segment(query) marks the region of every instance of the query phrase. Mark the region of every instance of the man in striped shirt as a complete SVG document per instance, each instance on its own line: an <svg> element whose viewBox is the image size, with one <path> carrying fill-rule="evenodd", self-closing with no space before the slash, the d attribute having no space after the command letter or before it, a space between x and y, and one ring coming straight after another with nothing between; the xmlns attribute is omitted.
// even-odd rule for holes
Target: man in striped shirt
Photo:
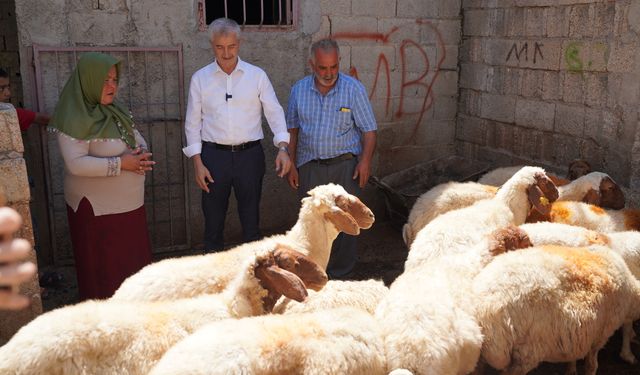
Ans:
<svg viewBox="0 0 640 375"><path fill-rule="evenodd" d="M358 196L370 177L371 160L375 149L377 124L365 88L358 80L339 72L339 47L334 40L324 39L314 43L311 47L310 63L314 73L302 79L293 86L289 100L287 118L287 125L290 135L289 150L291 158L295 163L288 174L288 182L293 189L297 189L299 198L305 197L307 191L319 185L330 183L340 184L350 193ZM357 248L356 237L341 233L334 243L327 270L328 275L333 278L347 278L355 265L357 257Z"/></svg>

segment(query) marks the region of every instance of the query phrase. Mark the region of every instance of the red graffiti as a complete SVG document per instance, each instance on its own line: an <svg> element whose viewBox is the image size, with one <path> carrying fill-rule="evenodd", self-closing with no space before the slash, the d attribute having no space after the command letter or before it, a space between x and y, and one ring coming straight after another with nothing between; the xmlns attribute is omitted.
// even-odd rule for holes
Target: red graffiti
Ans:
<svg viewBox="0 0 640 375"><path fill-rule="evenodd" d="M434 67L434 73L431 78L427 79L431 65L429 57L425 50L418 42L408 39L402 40L399 46L401 72L400 93L398 107L391 119L399 119L406 115L418 115L409 139L415 140L418 129L425 113L433 106L434 100L432 90L446 56L446 49L442 35L431 22L423 20L416 20L417 24L430 28L437 38L437 47L441 49L441 56ZM391 92L392 86L389 62L385 53L381 52L378 56L374 79L369 95L370 99L374 96L382 72L386 78L386 89L385 116L389 115L391 100ZM391 36L404 26L394 27L387 33L353 33L345 32L332 34L331 37L336 40L363 40L380 42L384 45L394 45L395 42L390 41ZM423 69L417 79L409 79L407 49L414 48L423 59ZM426 92L419 110L412 112L404 111L405 97L410 97L410 88L415 88L416 96L419 88L424 88ZM350 75L358 78L357 68L353 64L350 68Z"/></svg>

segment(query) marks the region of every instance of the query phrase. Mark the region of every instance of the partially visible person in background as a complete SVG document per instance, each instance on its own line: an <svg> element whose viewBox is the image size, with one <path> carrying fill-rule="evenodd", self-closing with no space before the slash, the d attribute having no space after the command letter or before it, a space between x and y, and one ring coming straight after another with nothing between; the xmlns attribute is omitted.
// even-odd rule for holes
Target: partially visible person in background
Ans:
<svg viewBox="0 0 640 375"><path fill-rule="evenodd" d="M151 171L155 162L151 160L145 140L136 128L129 110L115 101L120 71L119 60L109 55L93 52L82 55L62 91L50 123L50 130L56 132L65 167L64 191L78 282L80 300L110 297L123 280L151 262L152 256L144 203L145 172Z"/></svg>
<svg viewBox="0 0 640 375"><path fill-rule="evenodd" d="M48 125L50 119L49 115L41 112L36 112L21 108L16 107L16 110L21 131L26 131L32 123L45 126ZM0 102L11 103L11 98L12 96L9 75L4 69L0 68Z"/></svg>
<svg viewBox="0 0 640 375"><path fill-rule="evenodd" d="M31 279L36 274L36 267L32 262L23 262L28 256L31 249L31 245L27 240L21 239L14 239L13 234L21 227L22 221L18 212L8 207L0 207L0 309L18 310L27 307L30 303L29 299L25 296L18 294L19 285ZM0 206L4 205L4 198L0 195Z"/></svg>

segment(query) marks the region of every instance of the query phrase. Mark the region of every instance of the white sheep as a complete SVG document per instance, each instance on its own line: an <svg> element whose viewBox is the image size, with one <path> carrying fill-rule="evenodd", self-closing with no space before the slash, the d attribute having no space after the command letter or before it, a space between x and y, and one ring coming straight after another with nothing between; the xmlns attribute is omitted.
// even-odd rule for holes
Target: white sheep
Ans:
<svg viewBox="0 0 640 375"><path fill-rule="evenodd" d="M636 231L640 230L640 209L634 209L628 208L620 210L614 210L604 209L598 206L589 204L583 202L564 201L552 203L548 215L542 215L536 220L544 220L557 223L562 223L582 227L603 233L627 231L633 230Z"/></svg>
<svg viewBox="0 0 640 375"><path fill-rule="evenodd" d="M407 221L402 228L403 239L408 248L412 244L418 232L436 217L444 213L457 209L467 207L480 200L487 199L494 197L498 189L493 186L485 185L473 182L447 182L434 187L420 196L415 202L410 211Z"/></svg>
<svg viewBox="0 0 640 375"><path fill-rule="evenodd" d="M481 327L476 323L470 300L471 279L496 255L512 249L527 247L530 243L523 231L516 227L511 226L495 231L474 247L469 248L466 254L445 255L433 262L422 264L399 276L391 286L388 296L381 301L376 311L376 317L381 326L385 349L388 370L406 369L417 374L465 374L473 371L479 358L482 342Z"/></svg>
<svg viewBox="0 0 640 375"><path fill-rule="evenodd" d="M204 324L223 319L253 316L268 312L277 298L282 294L300 301L306 297L305 285L319 287L328 279L322 269L300 254L284 248L264 252L247 260L227 289L219 294L167 302L127 302L106 300L86 302L58 309L42 315L20 329L8 343L0 348L0 373L17 375L38 374L146 374L169 348Z"/></svg>
<svg viewBox="0 0 640 375"><path fill-rule="evenodd" d="M473 281L472 293L477 321L482 327L483 334L482 357L490 365L509 374L525 374L535 368L541 361L558 362L569 362L585 357L585 374L595 374L597 369L597 355L613 332L625 322L640 317L640 284L618 254L603 246L593 245L587 248L552 246L535 247L499 255L479 273Z"/></svg>
<svg viewBox="0 0 640 375"><path fill-rule="evenodd" d="M546 175L558 186L566 185L567 183L591 172L591 166L586 160L576 159L569 164L568 168L567 179L548 173ZM499 186L503 184L514 175L517 171L524 166L510 166L506 167L497 168L483 175L478 181L480 183L495 186Z"/></svg>
<svg viewBox="0 0 640 375"><path fill-rule="evenodd" d="M283 235L274 235L255 242L247 243L226 251L202 255L167 259L147 266L124 281L112 298L113 300L138 301L144 300L149 301L169 300L219 292L223 289L234 276L244 260L252 255L257 248L272 248L280 245L284 245L297 250L311 258L317 264L326 269L333 241L341 231L353 235L359 234L361 228L369 228L374 220L374 215L358 198L348 193L340 185L328 184L316 187L308 192L309 196L303 199L297 222L290 231Z"/></svg>
<svg viewBox="0 0 640 375"><path fill-rule="evenodd" d="M251 374L258 375L281 374L353 374L370 375L385 374L385 360L380 331L373 317L360 309L342 308L287 315L272 315L213 323L202 328L170 349L149 374L156 375L170 374L213 375Z"/></svg>
<svg viewBox="0 0 640 375"><path fill-rule="evenodd" d="M477 202L470 206L445 213L437 217L418 232L415 240L411 246L405 266L405 270L410 269L421 263L428 262L446 254L465 253L472 247L480 243L486 235L497 229L510 225L522 225L529 214L531 205L537 210L544 213L548 211L549 203L558 198L558 192L554 184L547 178L543 169L536 167L524 167L501 187L494 198Z"/></svg>
<svg viewBox="0 0 640 375"><path fill-rule="evenodd" d="M450 182L435 187L426 193L420 196L412 208L407 222L403 228L403 238L406 244L410 246L419 230L439 215L455 209L467 207L480 200L491 198L497 193L498 188L473 182L460 183ZM624 207L625 201L625 196L621 188L607 174L600 172L592 172L558 188L558 201L583 201L606 208L620 209ZM526 221L537 221L543 218L534 211Z"/></svg>
<svg viewBox="0 0 640 375"><path fill-rule="evenodd" d="M360 309L369 313L373 314L380 301L387 295L389 290L382 281L370 279L362 281L350 281L330 280L320 291L309 291L309 295L303 302L299 302L286 298L282 298L273 309L273 313L282 314L286 314L312 312L342 307L351 307Z"/></svg>

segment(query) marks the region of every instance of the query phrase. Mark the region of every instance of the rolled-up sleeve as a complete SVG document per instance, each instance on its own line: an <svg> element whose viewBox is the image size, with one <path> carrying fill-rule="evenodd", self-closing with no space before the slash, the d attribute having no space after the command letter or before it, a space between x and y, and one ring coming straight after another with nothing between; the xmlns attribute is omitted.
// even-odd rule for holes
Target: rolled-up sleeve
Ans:
<svg viewBox="0 0 640 375"><path fill-rule="evenodd" d="M115 176L120 174L121 170L121 161L120 157L95 157L89 155L89 149L90 143L85 141L80 141L69 137L63 134L58 134L58 141L60 149L66 168L70 174L78 176L93 177Z"/></svg>
<svg viewBox="0 0 640 375"><path fill-rule="evenodd" d="M182 149L184 153L188 158L201 153L202 145L201 131L202 129L202 97L201 90L198 78L194 75L191 79L185 121L185 133L187 146Z"/></svg>
<svg viewBox="0 0 640 375"><path fill-rule="evenodd" d="M266 73L262 72L259 83L259 96L267 122L274 135L273 142L276 147L281 142L289 143L290 137L287 128L284 111L278 100L272 85Z"/></svg>

